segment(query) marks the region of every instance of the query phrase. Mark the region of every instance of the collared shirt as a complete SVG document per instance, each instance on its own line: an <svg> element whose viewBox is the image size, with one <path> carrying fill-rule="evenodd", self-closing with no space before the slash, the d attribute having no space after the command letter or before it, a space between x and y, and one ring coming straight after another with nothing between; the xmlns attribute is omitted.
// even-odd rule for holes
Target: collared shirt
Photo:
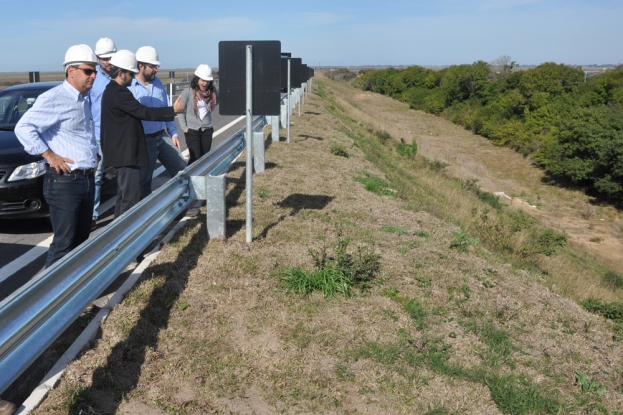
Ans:
<svg viewBox="0 0 623 415"><path fill-rule="evenodd" d="M26 152L33 155L40 155L48 149L60 156L73 160L75 163L67 163L71 170L93 168L97 166L97 157L98 149L94 134L94 125L88 93L82 94L66 81L60 85L49 90L40 95L30 109L24 114L15 127L15 134L24 147Z"/></svg>
<svg viewBox="0 0 623 415"><path fill-rule="evenodd" d="M140 103L148 107L167 107L171 106L168 95L160 79L156 77L151 83L151 88L148 88L135 78L133 79L131 84L128 88ZM169 135L174 136L178 135L177 129L175 121L164 122L158 121L142 121L145 134L152 134L166 128Z"/></svg>
<svg viewBox="0 0 623 415"><path fill-rule="evenodd" d="M100 141L101 106L101 101L103 93L111 78L102 70L100 65L96 66L97 74L90 92L91 104L93 117L95 128L95 136L97 141Z"/></svg>

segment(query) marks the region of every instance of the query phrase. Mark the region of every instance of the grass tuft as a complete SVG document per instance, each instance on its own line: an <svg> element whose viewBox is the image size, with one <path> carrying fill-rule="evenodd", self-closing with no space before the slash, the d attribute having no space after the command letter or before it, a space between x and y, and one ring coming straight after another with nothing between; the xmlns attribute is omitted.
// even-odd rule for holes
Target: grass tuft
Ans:
<svg viewBox="0 0 623 415"><path fill-rule="evenodd" d="M349 154L344 146L336 143L332 143L330 147L330 150L331 154L342 157L348 158Z"/></svg>
<svg viewBox="0 0 623 415"><path fill-rule="evenodd" d="M403 235L407 235L410 233L409 232L406 228L402 227L392 226L383 226L382 228L384 232L394 233L401 236Z"/></svg>
<svg viewBox="0 0 623 415"><path fill-rule="evenodd" d="M367 172L363 171L361 176L356 177L355 180L356 181L363 184L367 190L380 195L390 196L394 196L394 192L389 189L390 184L384 181L378 177Z"/></svg>
<svg viewBox="0 0 623 415"><path fill-rule="evenodd" d="M324 246L318 251L308 250L315 266L311 271L298 267L285 267L278 271L279 277L285 287L286 291L305 296L317 291L322 292L325 298L338 294L348 297L352 295L353 288L358 287L362 290L368 289L380 267L380 258L371 247L358 246L354 252L348 252L348 248L351 243L351 239L343 237L342 231L338 231L337 242L334 248L334 252L330 252L325 240Z"/></svg>

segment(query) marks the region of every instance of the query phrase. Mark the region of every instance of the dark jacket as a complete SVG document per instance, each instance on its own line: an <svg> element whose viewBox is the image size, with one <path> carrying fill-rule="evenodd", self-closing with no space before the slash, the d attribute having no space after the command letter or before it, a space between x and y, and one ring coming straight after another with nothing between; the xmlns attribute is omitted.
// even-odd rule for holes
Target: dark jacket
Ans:
<svg viewBox="0 0 623 415"><path fill-rule="evenodd" d="M158 121L172 121L175 117L175 113L172 107L146 107L137 101L127 87L121 86L113 80L107 86L102 97L101 130L100 134L104 165L110 167L148 166L148 155L145 136L141 120Z"/></svg>

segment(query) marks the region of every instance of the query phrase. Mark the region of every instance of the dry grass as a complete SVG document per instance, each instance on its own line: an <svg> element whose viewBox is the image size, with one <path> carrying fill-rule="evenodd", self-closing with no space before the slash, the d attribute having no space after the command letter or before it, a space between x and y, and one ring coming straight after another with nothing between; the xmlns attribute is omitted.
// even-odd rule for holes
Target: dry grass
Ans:
<svg viewBox="0 0 623 415"><path fill-rule="evenodd" d="M472 219L462 206L484 207L445 172L417 169L417 198L410 193L391 169L384 173L384 163L397 165L403 162L383 155L385 146L366 145L367 119L394 137L412 125L402 123L407 114L416 115L416 122L438 122L425 115L394 108L390 99L364 104L355 91L319 77L299 119L295 116L291 143L272 143L267 151L268 171L254 177L254 243L245 244L244 161L240 160L228 174L228 239L209 240L199 218L171 243L122 304L112 312L95 344L69 367L60 385L35 413L82 414L230 414L317 413L328 414L468 414L529 413L508 409L512 396L542 399L534 412L585 413L599 407L609 412L623 407L623 344L613 341L612 328L606 321L582 310L577 304L543 285L562 268L578 269L567 254L545 259L541 267L551 269L550 277L517 268L479 243L463 252L450 248L462 223ZM381 257L381 273L372 289L349 298L297 297L284 292L273 272L280 266L312 267L308 250L334 241L339 228L357 244L372 246ZM395 196L382 196L367 191L355 179L364 170L392 183ZM602 396L576 386L576 370L607 389ZM425 205L458 213L452 223L422 209ZM330 154L332 142L347 148L348 159ZM418 143L426 154L435 150L418 135ZM417 162L407 161L402 168L417 166ZM316 93L322 84L324 98ZM381 160L378 168L369 159ZM508 172L505 180L517 180Z"/></svg>

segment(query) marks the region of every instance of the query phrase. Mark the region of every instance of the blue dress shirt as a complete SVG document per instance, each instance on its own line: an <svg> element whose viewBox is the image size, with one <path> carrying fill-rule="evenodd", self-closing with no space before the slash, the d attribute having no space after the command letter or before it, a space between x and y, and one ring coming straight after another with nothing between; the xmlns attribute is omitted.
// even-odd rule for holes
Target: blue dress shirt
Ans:
<svg viewBox="0 0 623 415"><path fill-rule="evenodd" d="M102 95L111 78L103 72L100 65L97 65L96 69L97 71L97 75L90 91L91 105L95 129L95 136L97 141L100 141L101 106Z"/></svg>
<svg viewBox="0 0 623 415"><path fill-rule="evenodd" d="M87 169L96 167L98 163L97 159L98 149L94 134L94 126L88 92L84 94L79 93L72 85L66 82L45 92L38 97L32 107L24 114L15 127L15 134L24 147L26 152L33 155L40 155L48 149L60 156L71 159L75 163L67 163L71 170L78 169Z"/></svg>
<svg viewBox="0 0 623 415"><path fill-rule="evenodd" d="M148 88L136 79L133 79L131 85L128 87L136 99L142 104L148 107L167 107L171 106L168 95L160 79L156 77L151 83L151 89ZM157 132L166 128L169 135L174 136L178 135L177 129L175 121L164 122L158 121L142 121L145 134L151 134Z"/></svg>

